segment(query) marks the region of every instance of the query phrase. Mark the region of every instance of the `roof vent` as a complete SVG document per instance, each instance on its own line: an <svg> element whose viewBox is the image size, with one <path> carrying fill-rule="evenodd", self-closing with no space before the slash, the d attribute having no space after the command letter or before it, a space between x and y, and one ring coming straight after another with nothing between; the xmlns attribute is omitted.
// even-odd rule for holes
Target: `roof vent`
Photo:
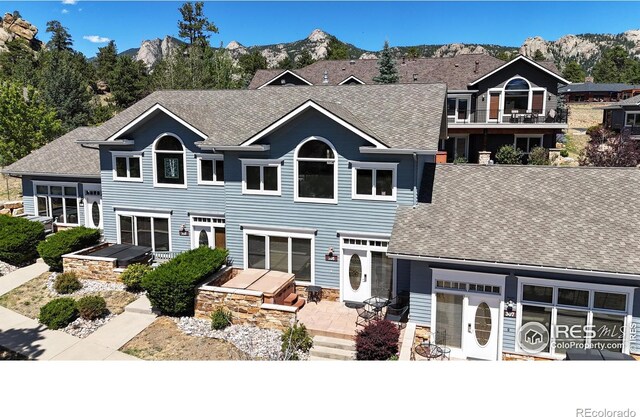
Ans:
<svg viewBox="0 0 640 417"><path fill-rule="evenodd" d="M419 74L415 73L413 75L413 80L414 82L418 80L418 75Z"/></svg>
<svg viewBox="0 0 640 417"><path fill-rule="evenodd" d="M282 85L284 85L286 83L286 79L283 78L280 80Z"/></svg>
<svg viewBox="0 0 640 417"><path fill-rule="evenodd" d="M479 61L476 60L475 62L475 66L474 73L478 73L479 69Z"/></svg>
<svg viewBox="0 0 640 417"><path fill-rule="evenodd" d="M346 67L342 67L342 71L345 71L346 69Z"/></svg>
<svg viewBox="0 0 640 417"><path fill-rule="evenodd" d="M404 55L402 58L402 64L405 64L405 59L406 59Z"/></svg>
<svg viewBox="0 0 640 417"><path fill-rule="evenodd" d="M456 68L460 65L456 63L454 65Z"/></svg>
<svg viewBox="0 0 640 417"><path fill-rule="evenodd" d="M323 74L323 83L328 83L328 72L326 69Z"/></svg>
<svg viewBox="0 0 640 417"><path fill-rule="evenodd" d="M355 60L351 59L349 63L350 65L354 65L355 64Z"/></svg>

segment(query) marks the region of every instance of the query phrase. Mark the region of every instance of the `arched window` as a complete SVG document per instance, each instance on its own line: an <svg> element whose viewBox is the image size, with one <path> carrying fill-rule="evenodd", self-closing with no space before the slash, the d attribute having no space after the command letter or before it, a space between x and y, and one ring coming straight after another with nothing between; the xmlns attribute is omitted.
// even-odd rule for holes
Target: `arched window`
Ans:
<svg viewBox="0 0 640 417"><path fill-rule="evenodd" d="M185 151L181 141L177 137L169 135L164 135L156 140L154 147L155 175L155 181L157 184L180 185L186 184L185 159Z"/></svg>
<svg viewBox="0 0 640 417"><path fill-rule="evenodd" d="M337 155L332 145L326 140L314 137L302 142L299 146L296 152L297 184L297 193L296 198L300 201L312 201L335 202L337 199Z"/></svg>
<svg viewBox="0 0 640 417"><path fill-rule="evenodd" d="M529 109L529 105L530 85L524 78L515 78L509 81L508 81L504 88L505 92L504 97L504 104L505 114L527 112Z"/></svg>

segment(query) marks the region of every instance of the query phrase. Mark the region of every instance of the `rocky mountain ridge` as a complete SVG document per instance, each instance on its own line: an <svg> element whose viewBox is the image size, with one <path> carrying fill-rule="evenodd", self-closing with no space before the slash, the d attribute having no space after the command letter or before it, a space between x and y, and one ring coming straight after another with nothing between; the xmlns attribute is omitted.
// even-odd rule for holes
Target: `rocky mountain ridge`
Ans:
<svg viewBox="0 0 640 417"><path fill-rule="evenodd" d="M36 37L38 30L34 25L20 17L17 17L10 13L5 13L5 14L0 21L0 52L4 52L8 50L7 43L17 39L22 40L29 45L30 45L33 50L38 50L42 47L42 43Z"/></svg>

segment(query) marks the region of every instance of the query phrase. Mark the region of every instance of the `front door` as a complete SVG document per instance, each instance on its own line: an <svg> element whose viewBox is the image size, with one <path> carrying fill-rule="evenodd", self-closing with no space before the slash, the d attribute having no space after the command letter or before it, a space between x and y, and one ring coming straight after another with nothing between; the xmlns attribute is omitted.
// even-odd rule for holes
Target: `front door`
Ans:
<svg viewBox="0 0 640 417"><path fill-rule="evenodd" d="M101 195L100 191L94 190L88 190L85 185L85 223L86 227L93 228L102 228L102 212Z"/></svg>
<svg viewBox="0 0 640 417"><path fill-rule="evenodd" d="M214 242L210 226L193 226L192 245L193 249L202 246L214 247Z"/></svg>
<svg viewBox="0 0 640 417"><path fill-rule="evenodd" d="M368 252L364 250L345 249L343 252L342 275L342 292L344 301L352 301L361 302L371 297L371 280L370 267L371 263L368 257Z"/></svg>
<svg viewBox="0 0 640 417"><path fill-rule="evenodd" d="M499 297L494 297L483 294L469 294L468 299L468 304L465 312L464 331L464 353L466 357L470 358L490 360L497 360L498 348L499 313L500 301Z"/></svg>

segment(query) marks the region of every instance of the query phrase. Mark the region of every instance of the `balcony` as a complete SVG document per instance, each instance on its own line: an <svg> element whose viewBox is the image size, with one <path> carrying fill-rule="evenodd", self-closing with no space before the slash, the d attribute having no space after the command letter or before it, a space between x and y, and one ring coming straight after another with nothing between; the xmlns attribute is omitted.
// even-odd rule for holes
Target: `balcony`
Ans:
<svg viewBox="0 0 640 417"><path fill-rule="evenodd" d="M531 111L505 110L499 109L497 110L479 110L467 111L449 112L447 116L450 127L453 125L467 125L471 124L492 125L498 126L505 125L509 126L518 125L523 127L535 125L567 125L568 116L567 112L563 110L549 109L545 111Z"/></svg>

